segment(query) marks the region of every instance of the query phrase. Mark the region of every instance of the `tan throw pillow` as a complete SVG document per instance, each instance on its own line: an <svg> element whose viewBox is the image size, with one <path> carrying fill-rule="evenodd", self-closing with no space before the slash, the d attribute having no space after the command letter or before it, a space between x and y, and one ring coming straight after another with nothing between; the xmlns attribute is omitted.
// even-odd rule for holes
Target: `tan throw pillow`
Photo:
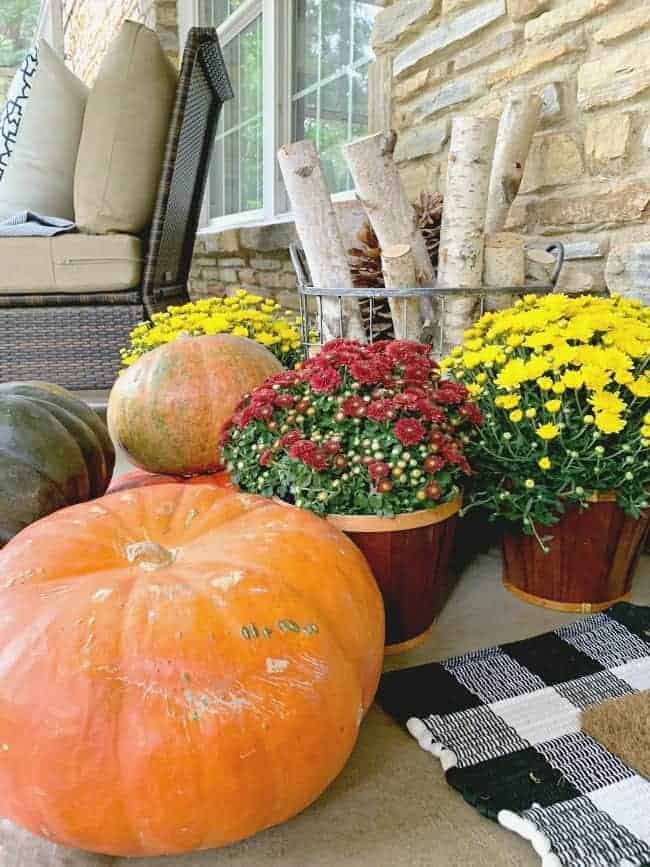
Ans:
<svg viewBox="0 0 650 867"><path fill-rule="evenodd" d="M97 78L88 96L75 172L74 193L75 220L82 232L100 234L115 232L138 234L151 222L177 82L177 74L171 62L164 53L156 34L141 24L126 20L102 61Z"/></svg>

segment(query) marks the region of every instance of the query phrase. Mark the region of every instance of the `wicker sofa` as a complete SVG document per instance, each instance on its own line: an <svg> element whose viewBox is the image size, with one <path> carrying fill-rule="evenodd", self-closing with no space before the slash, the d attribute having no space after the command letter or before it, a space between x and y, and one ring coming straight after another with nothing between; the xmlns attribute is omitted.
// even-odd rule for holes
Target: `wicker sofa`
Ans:
<svg viewBox="0 0 650 867"><path fill-rule="evenodd" d="M187 282L215 132L222 106L234 96L214 28L193 28L189 33L182 63L151 227L145 239L118 240L115 236L92 236L68 235L53 239L20 239L24 246L17 248L14 239L0 239L0 268L10 269L15 283L24 271L26 283L17 290L0 293L0 332L3 341L0 356L0 381L45 379L74 390L110 389L120 365L119 349L125 345L131 328L168 304L188 301ZM39 272L35 245L31 254L29 243L47 240L57 251L58 260L74 269L60 272L75 275L74 266L90 250L92 259L115 276L115 284L131 287L95 292L91 283L84 291L47 292L31 291L28 274ZM19 249L25 265L20 269L11 260ZM128 279L135 262L137 269L135 288Z"/></svg>

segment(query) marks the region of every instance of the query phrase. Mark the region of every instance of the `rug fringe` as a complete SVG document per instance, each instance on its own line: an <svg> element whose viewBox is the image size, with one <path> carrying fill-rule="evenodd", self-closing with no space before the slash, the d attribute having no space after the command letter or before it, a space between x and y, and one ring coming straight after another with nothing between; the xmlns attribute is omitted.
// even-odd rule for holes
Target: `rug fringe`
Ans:
<svg viewBox="0 0 650 867"><path fill-rule="evenodd" d="M445 747L442 743L434 741L433 737L421 719L413 717L407 721L407 728L409 732L418 742L419 746L439 759L444 772L458 765L457 756L453 751Z"/></svg>
<svg viewBox="0 0 650 867"><path fill-rule="evenodd" d="M562 862L552 851L552 845L550 839L536 827L534 823L511 811L501 810L497 817L499 824L506 829L517 834L529 842L541 859L541 867L562 867ZM458 765L458 760L456 754L441 743L435 741L433 736L421 718L414 717L409 719L406 725L408 731L415 738L422 749L430 753L439 759L444 772Z"/></svg>

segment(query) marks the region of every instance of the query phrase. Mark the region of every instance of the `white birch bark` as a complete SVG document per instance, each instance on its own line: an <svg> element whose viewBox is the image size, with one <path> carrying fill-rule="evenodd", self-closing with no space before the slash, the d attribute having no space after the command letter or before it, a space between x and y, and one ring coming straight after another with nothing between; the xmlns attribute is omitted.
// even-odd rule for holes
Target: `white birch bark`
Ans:
<svg viewBox="0 0 650 867"><path fill-rule="evenodd" d="M314 286L324 288L353 288L352 278L339 226L316 148L312 141L302 141L283 146L278 153L278 159L291 205L297 232L303 248ZM360 315L357 298L342 299L344 334L340 329L338 300L323 298L323 341L342 336L366 342L366 336Z"/></svg>
<svg viewBox="0 0 650 867"><path fill-rule="evenodd" d="M491 286L499 288L524 286L525 281L525 267L524 240L522 236L511 233L498 233L485 236L483 284L487 287ZM514 296L488 294L486 301L486 310L491 311L509 308L514 302Z"/></svg>
<svg viewBox="0 0 650 867"><path fill-rule="evenodd" d="M385 248L382 252L382 263L386 289L408 289L417 286L415 261L410 244L397 244ZM418 298L389 298L389 302L392 316L395 335L396 339L417 340L421 338L422 319L421 319Z"/></svg>
<svg viewBox="0 0 650 867"><path fill-rule="evenodd" d="M538 126L542 107L542 100L539 95L531 93L516 93L509 97L499 122L494 158L490 180L485 228L487 235L503 231L510 208L520 188L526 163L534 134Z"/></svg>
<svg viewBox="0 0 650 867"><path fill-rule="evenodd" d="M343 152L354 181L358 195L376 235L382 250L395 245L404 244L410 246L416 270L416 285L427 285L433 281L434 273L423 235L417 226L417 219L414 208L410 202L393 156L397 138L393 131L383 131L357 140L343 146ZM432 304L426 299L428 303L420 305L423 315L430 319L432 315Z"/></svg>
<svg viewBox="0 0 650 867"><path fill-rule="evenodd" d="M453 119L447 176L447 183L441 229L438 278L438 287L459 289L459 297L445 298L443 318L443 354L463 340L463 332L472 324L476 298L462 296L462 289L476 289L482 286L484 247L484 228L490 174L497 130L497 121L489 118L457 117Z"/></svg>

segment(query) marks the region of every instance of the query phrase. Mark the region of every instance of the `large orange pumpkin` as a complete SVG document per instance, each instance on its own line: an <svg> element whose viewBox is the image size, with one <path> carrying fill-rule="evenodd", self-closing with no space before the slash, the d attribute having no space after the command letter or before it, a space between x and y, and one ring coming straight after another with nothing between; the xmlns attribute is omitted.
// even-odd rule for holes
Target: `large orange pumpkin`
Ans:
<svg viewBox="0 0 650 867"><path fill-rule="evenodd" d="M65 845L117 855L144 856L222 846L288 819L312 802L340 772L355 743L360 723L373 698L383 657L384 621L382 601L367 563L351 541L313 514L266 499L207 487L172 484L131 490L59 511L24 530L0 552L0 813L33 832Z"/></svg>
<svg viewBox="0 0 650 867"><path fill-rule="evenodd" d="M111 483L107 493L111 493L143 487L174 483L191 484L189 485L205 484L218 488L237 490L237 486L231 481L230 475L226 471L216 472L209 474L187 477L181 477L149 473L143 470L135 470L115 478Z"/></svg>
<svg viewBox="0 0 650 867"><path fill-rule="evenodd" d="M192 475L213 471L220 466L219 440L222 428L243 396L282 369L279 361L265 348L252 340L227 334L180 338L146 354L119 376L110 394L108 409L108 424L113 438L127 453L134 464L153 473Z"/></svg>

